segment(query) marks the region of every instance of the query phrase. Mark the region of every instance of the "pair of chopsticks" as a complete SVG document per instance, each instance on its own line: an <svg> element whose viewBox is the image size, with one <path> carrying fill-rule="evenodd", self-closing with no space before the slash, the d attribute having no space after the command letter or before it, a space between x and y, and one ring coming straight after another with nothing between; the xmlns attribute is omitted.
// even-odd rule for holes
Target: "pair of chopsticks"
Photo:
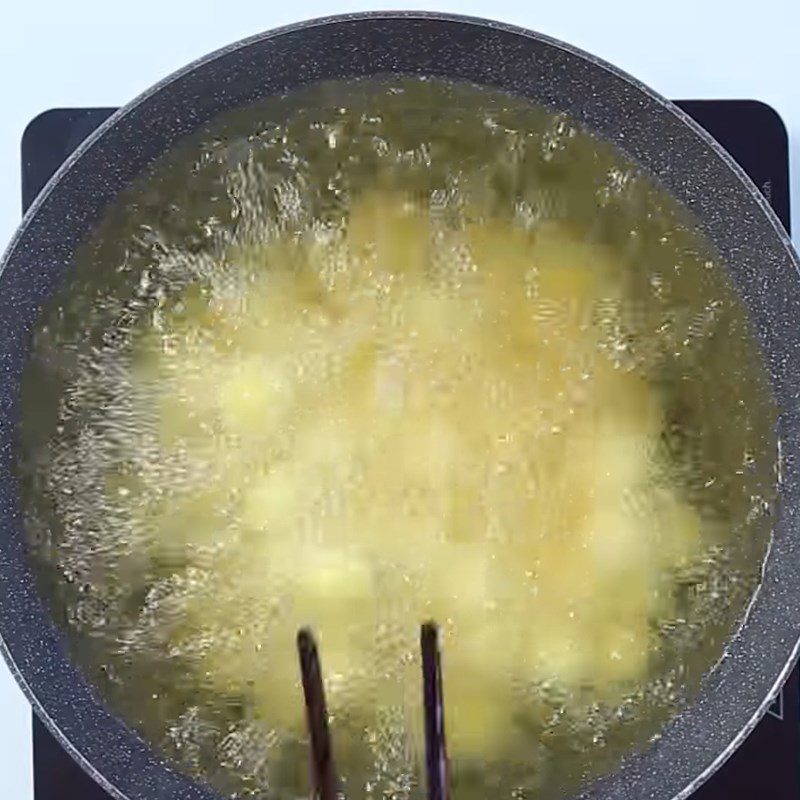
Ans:
<svg viewBox="0 0 800 800"><path fill-rule="evenodd" d="M310 746L311 776L311 800L339 800L338 781L335 769L318 648L310 629L301 629L296 637L305 703ZM422 667L426 752L427 800L449 800L449 773L445 742L442 678L438 628L434 622L421 625L420 640Z"/></svg>

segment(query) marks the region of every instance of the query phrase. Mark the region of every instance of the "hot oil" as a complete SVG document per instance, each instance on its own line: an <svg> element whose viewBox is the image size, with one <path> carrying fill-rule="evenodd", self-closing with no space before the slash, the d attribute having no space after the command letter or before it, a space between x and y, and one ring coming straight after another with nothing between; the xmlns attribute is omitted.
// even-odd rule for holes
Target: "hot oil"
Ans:
<svg viewBox="0 0 800 800"><path fill-rule="evenodd" d="M77 257L73 277L42 319L25 382L21 457L32 551L48 597L69 631L74 655L118 712L183 768L228 794L289 799L307 792L307 756L293 645L296 624L315 624L320 637L337 760L348 797L422 797L418 624L432 614L444 630L444 676L456 797L560 798L646 743L694 694L740 620L757 582L769 535L776 465L775 410L748 323L715 254L689 217L622 155L562 117L506 96L433 80L328 84L233 113L173 150L116 203ZM642 629L599 649L611 659L589 675L563 628L592 621L605 590L586 586L599 560L622 559L630 545L642 548L642 568L616 573L615 594L633 596L646 564L664 557ZM636 537L609 539L589 558L586 518L627 446L644 475L619 495ZM605 423L602 387L629 380L639 400L616 410L607 471L594 441ZM679 515L659 534L651 507L655 495L675 505ZM690 530L684 551L663 554L680 524ZM654 427L625 428L652 402ZM639 680L630 664L645 642L645 668ZM439 491L456 478L467 486Z"/></svg>

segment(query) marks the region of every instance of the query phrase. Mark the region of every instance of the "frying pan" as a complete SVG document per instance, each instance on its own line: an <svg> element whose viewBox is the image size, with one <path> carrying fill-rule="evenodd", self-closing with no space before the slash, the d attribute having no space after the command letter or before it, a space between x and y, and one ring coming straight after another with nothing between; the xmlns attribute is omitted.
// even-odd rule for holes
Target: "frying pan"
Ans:
<svg viewBox="0 0 800 800"><path fill-rule="evenodd" d="M782 227L759 193L732 159L678 108L626 74L597 59L545 36L487 21L446 15L411 12L350 15L318 20L262 34L219 51L176 73L115 114L68 159L31 207L2 260L0 287L0 574L0 633L3 654L39 716L76 760L113 796L122 800L212 800L214 793L173 770L104 706L97 693L67 657L64 638L39 595L27 557L18 477L15 470L16 432L21 415L19 385L38 312L71 267L75 250L120 191L173 144L225 111L320 80L388 74L429 75L498 88L563 112L620 148L686 206L720 254L748 312L780 412L780 499L762 581L738 634L729 641L723 659L706 679L696 702L669 723L650 748L627 759L617 771L589 786L581 796L609 800L685 798L725 761L757 723L788 674L797 655L800 630L800 450L797 439L800 422L800 266Z"/></svg>

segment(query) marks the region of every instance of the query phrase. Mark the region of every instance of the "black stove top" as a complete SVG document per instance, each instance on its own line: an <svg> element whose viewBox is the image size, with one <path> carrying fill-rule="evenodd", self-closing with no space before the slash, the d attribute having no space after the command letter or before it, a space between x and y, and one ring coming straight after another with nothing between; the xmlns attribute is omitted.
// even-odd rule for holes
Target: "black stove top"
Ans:
<svg viewBox="0 0 800 800"><path fill-rule="evenodd" d="M769 712L732 758L693 796L695 800L800 800L800 699L798 691L798 672L796 668ZM717 100L679 101L679 105L709 131L744 168L774 208L787 230L789 226L789 175L787 135L780 117L770 107L755 101ZM25 210L49 178L80 142L115 110L111 108L52 109L36 117L26 128L22 141L22 203ZM81 770L34 716L33 726L34 800L110 800L109 795Z"/></svg>

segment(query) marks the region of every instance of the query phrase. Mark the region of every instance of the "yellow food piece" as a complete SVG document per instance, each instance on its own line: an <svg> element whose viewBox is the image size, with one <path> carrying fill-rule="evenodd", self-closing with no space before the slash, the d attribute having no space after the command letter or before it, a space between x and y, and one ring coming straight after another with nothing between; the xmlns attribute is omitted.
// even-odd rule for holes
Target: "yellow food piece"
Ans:
<svg viewBox="0 0 800 800"><path fill-rule="evenodd" d="M217 387L219 410L222 424L230 432L247 436L261 429L272 430L279 424L282 417L290 410L293 403L293 378L267 359L253 356L241 360L237 360L220 375L220 382Z"/></svg>
<svg viewBox="0 0 800 800"><path fill-rule="evenodd" d="M270 726L300 730L303 724L294 638L299 627L311 625L319 637L331 714L399 707L415 721L420 701L418 630L422 621L435 618L443 630L448 735L454 757L500 749L520 703L513 687L535 683L574 692L591 687L597 698L614 701L646 677L653 646L650 619L670 608L667 575L701 549L701 518L675 491L655 484L651 468L663 422L658 394L643 376L617 366L601 343L595 310L623 296L621 271L608 253L555 222L527 231L501 220L484 220L453 231L433 221L405 197L386 191L357 199L342 231L242 248L230 258L248 277L238 285L226 272L202 292L193 289L180 311L164 316L165 348L148 345L142 374L164 376L155 402L164 459L180 457L180 484L158 508L132 509L133 522L152 531L155 552L214 545L207 588L187 597L178 627L185 637L201 631L211 642L192 666L221 692L240 692Z"/></svg>

